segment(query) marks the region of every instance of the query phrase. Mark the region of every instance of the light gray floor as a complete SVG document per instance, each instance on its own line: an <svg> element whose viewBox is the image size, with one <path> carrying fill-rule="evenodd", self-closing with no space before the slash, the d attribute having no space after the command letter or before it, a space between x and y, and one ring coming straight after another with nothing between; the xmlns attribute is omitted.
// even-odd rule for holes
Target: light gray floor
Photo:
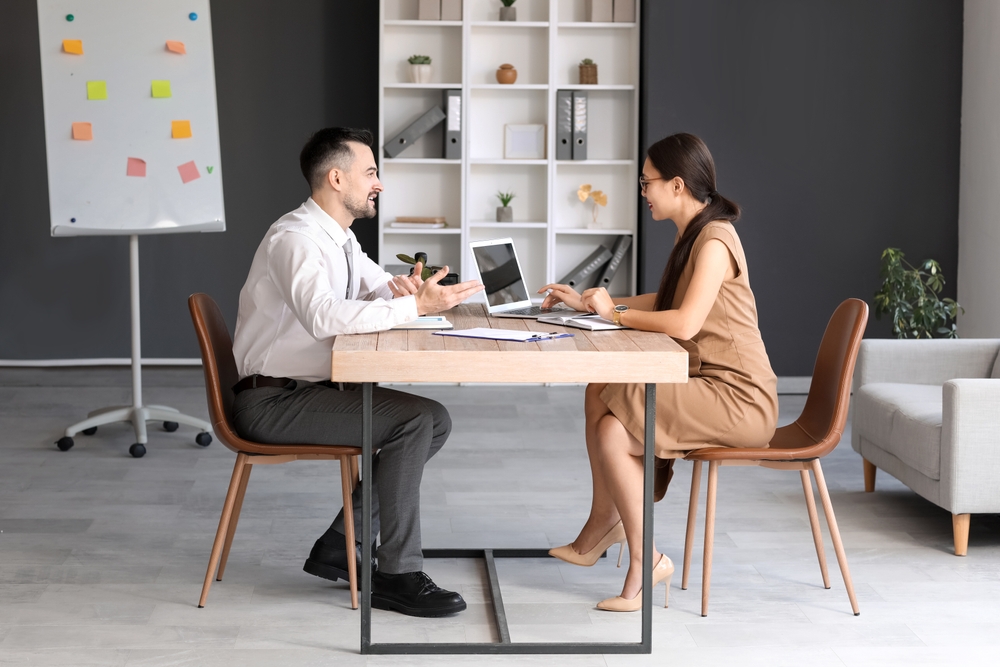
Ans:
<svg viewBox="0 0 1000 667"><path fill-rule="evenodd" d="M861 462L846 440L824 463L863 615L853 617L827 536L833 590L822 589L797 474L747 468L722 470L710 616L700 618L700 561L687 591L680 590L680 563L691 466L682 462L666 500L656 507L657 543L678 565L666 610L661 586L654 595L654 656L436 657L369 657L358 656L358 613L350 611L347 589L301 572L304 556L339 508L339 474L335 463L299 463L255 468L225 580L214 585L205 610L195 607L235 455L216 443L204 450L195 445L191 428L169 433L152 427L147 457L135 461L126 452L133 438L127 425L108 426L64 454L53 446L62 429L96 407L129 402L128 372L108 369L46 370L0 369L0 664L65 665L433 665L543 664L548 665L840 665L996 665L1000 654L1000 529L998 516L974 516L968 558L951 555L951 516L882 474L875 494L863 494ZM427 547L540 547L570 542L586 516L590 496L589 475L582 439L582 387L409 387L448 405L456 422L453 438L426 470L423 488L423 532ZM638 640L639 614L609 614L593 609L598 600L619 593L623 574L611 557L588 570L545 559L501 561L499 568L514 640ZM443 586L460 590L469 603L468 611L451 619L423 620L375 611L375 641L484 641L495 639L482 566L473 561L429 560L425 569ZM146 400L207 416L199 369L157 369L146 373ZM804 397L781 396L782 424L797 417Z"/></svg>

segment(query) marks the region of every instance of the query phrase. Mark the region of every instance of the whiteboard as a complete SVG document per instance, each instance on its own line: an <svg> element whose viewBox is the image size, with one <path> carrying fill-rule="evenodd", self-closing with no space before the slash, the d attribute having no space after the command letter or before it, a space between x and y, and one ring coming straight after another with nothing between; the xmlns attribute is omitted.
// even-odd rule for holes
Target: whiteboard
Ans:
<svg viewBox="0 0 1000 667"><path fill-rule="evenodd" d="M145 234L225 230L222 179L209 0L38 0L39 31L52 236ZM174 121L189 121L190 138L174 138ZM154 81L169 81L170 97L154 97ZM87 83L105 81L106 99L100 99L100 86ZM63 40L80 40L83 55L72 53L78 46ZM86 126L74 123L89 123L92 139L86 139ZM185 135L183 122L176 128L179 136ZM163 84L156 84L155 92L164 95Z"/></svg>

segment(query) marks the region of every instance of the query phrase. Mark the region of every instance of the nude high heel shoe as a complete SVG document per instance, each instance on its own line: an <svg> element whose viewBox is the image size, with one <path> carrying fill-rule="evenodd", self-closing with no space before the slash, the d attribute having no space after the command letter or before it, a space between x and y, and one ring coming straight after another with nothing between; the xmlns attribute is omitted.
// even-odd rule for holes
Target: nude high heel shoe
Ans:
<svg viewBox="0 0 1000 667"><path fill-rule="evenodd" d="M605 611L630 612L642 610L642 590L634 598L628 599L618 596L601 601L597 604L597 608ZM667 555L662 555L654 568L652 574L652 586L653 590L661 581L666 581L665 603L664 608L668 607L669 591L671 578L674 571L674 565Z"/></svg>
<svg viewBox="0 0 1000 667"><path fill-rule="evenodd" d="M595 547L586 553L580 554L574 550L572 544L562 546L551 549L548 553L552 556L571 564L583 566L593 566L607 549L616 543L620 544L620 548L617 567L621 567L622 557L626 539L623 524L619 520L598 543Z"/></svg>

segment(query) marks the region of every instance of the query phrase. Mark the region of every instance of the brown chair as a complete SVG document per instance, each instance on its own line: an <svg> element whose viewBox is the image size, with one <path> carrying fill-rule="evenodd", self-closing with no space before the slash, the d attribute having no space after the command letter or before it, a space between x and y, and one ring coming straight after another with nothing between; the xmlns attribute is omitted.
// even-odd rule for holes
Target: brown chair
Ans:
<svg viewBox="0 0 1000 667"><path fill-rule="evenodd" d="M821 532L809 474L810 469L815 477L837 557L854 615L860 615L844 549L819 459L832 451L840 441L847 419L854 366L868 319L868 306L864 301L849 298L837 308L829 322L819 348L809 392L803 412L795 422L777 429L767 448L706 448L692 451L685 458L694 462L685 544L681 589L687 589L696 518L702 461L709 462L702 583L702 616L707 616L711 574L718 470L720 465L752 465L781 470L798 470L800 474L815 545L825 588L830 588Z"/></svg>
<svg viewBox="0 0 1000 667"><path fill-rule="evenodd" d="M231 338L219 308L212 298L199 292L188 297L189 307L201 349L210 417L215 434L224 445L236 453L237 457L213 547L198 607L205 606L213 575L218 564L217 581L222 579L238 521L252 466L259 464L278 464L298 460L340 460L347 544L354 543L354 525L351 495L358 482L357 456L361 455L361 448L330 445L270 445L251 442L240 438L235 431L230 420L234 398L232 387L240 379L235 365ZM348 558L348 567L352 609L358 609L356 560Z"/></svg>

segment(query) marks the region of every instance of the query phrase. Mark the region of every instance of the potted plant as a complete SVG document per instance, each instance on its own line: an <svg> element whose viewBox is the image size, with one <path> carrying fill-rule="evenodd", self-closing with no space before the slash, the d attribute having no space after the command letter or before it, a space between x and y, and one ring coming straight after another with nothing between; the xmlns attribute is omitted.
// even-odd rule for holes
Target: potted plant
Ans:
<svg viewBox="0 0 1000 667"><path fill-rule="evenodd" d="M516 8L513 6L516 0L501 0L503 7L500 8L499 19L501 21L516 21Z"/></svg>
<svg viewBox="0 0 1000 667"><path fill-rule="evenodd" d="M925 260L918 268L905 261L903 253L897 248L887 248L882 252L880 274L883 280L882 285L875 295L875 314L878 319L884 314L892 316L893 332L897 338L931 338L937 336L948 338L957 338L957 324L954 320L960 312L964 314L964 309L954 300L949 298L941 299L939 295L945 283L939 264L934 260Z"/></svg>
<svg viewBox="0 0 1000 667"><path fill-rule="evenodd" d="M410 67L410 79L412 83L429 83L431 78L431 57L426 55L412 55L408 60Z"/></svg>
<svg viewBox="0 0 1000 667"><path fill-rule="evenodd" d="M402 253L395 255L399 260L410 265L415 265L418 261L423 263L423 268L421 274L421 280L427 280L435 273L441 270L442 266L434 266L428 265L427 253L423 252L418 252L412 257ZM453 285L459 282L457 273L451 272L446 277L439 281L439 285Z"/></svg>
<svg viewBox="0 0 1000 667"><path fill-rule="evenodd" d="M579 81L581 85L596 85L598 81L597 65L591 58L584 58L579 65Z"/></svg>
<svg viewBox="0 0 1000 667"><path fill-rule="evenodd" d="M598 220L599 206L607 206L607 195L599 190L592 190L591 184L584 184L578 189L577 196L581 202L585 202L589 199L593 202L592 211L592 223L587 227L594 228L598 228Z"/></svg>
<svg viewBox="0 0 1000 667"><path fill-rule="evenodd" d="M506 192L498 191L497 196L503 206L496 207L496 222L513 222L513 208L509 205L515 194L511 191Z"/></svg>

